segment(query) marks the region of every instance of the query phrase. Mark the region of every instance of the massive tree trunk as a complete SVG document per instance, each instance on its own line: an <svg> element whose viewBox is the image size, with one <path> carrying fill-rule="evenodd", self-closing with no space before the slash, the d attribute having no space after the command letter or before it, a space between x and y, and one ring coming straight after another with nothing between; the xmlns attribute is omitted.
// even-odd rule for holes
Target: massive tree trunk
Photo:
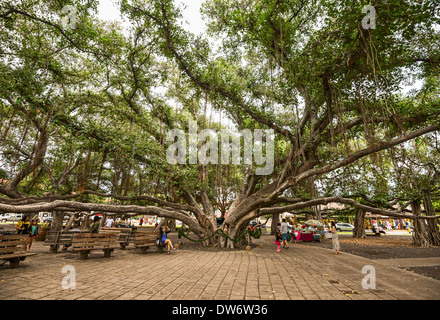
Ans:
<svg viewBox="0 0 440 320"><path fill-rule="evenodd" d="M427 224L426 229L427 234L426 235L429 240L430 245L433 246L440 246L440 234L438 220L427 220L426 223ZM424 206L426 211L426 215L429 216L434 216L436 215L435 210L432 203L430 191L429 191L425 193L424 198Z"/></svg>
<svg viewBox="0 0 440 320"><path fill-rule="evenodd" d="M54 211L53 214L53 219L51 224L50 231L61 231L62 227L63 227L63 223L65 212L61 211Z"/></svg>
<svg viewBox="0 0 440 320"><path fill-rule="evenodd" d="M427 235L427 225L426 221L421 219L416 219L418 220L414 220L414 228L413 239L414 243L416 246L425 247L429 247L430 245L429 237ZM413 214L417 216L421 216L421 205L419 201L418 200L414 200L411 205L412 207Z"/></svg>
<svg viewBox="0 0 440 320"><path fill-rule="evenodd" d="M64 217L65 213L62 211L54 211L53 214L53 219L49 231L54 232L58 232L62 231ZM58 249L58 245L50 245L49 253L56 253Z"/></svg>
<svg viewBox="0 0 440 320"><path fill-rule="evenodd" d="M439 246L440 244L440 236L437 219L415 219L414 222L414 226L413 241L416 246L424 247ZM430 192L425 193L423 201L426 212L426 216L435 216L435 211L431 199ZM413 214L417 216L422 216L421 207L421 203L419 200L415 200L411 203Z"/></svg>
<svg viewBox="0 0 440 320"><path fill-rule="evenodd" d="M353 231L353 238L366 238L364 223L366 212L365 210L358 209L356 212L356 218L354 224L355 229Z"/></svg>
<svg viewBox="0 0 440 320"><path fill-rule="evenodd" d="M272 217L271 227L271 231L270 234L273 235L276 233L277 229L277 225L280 221L280 214L273 214Z"/></svg>

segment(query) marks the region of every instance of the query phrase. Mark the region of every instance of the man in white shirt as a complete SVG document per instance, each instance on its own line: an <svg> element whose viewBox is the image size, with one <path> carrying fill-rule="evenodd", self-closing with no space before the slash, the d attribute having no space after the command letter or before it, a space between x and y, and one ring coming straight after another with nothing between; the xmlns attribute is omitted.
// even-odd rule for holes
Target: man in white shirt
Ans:
<svg viewBox="0 0 440 320"><path fill-rule="evenodd" d="M112 217L111 217L107 219L105 223L105 227L109 227L107 228L113 227L114 223L114 221Z"/></svg>
<svg viewBox="0 0 440 320"><path fill-rule="evenodd" d="M288 225L286 221L286 219L282 219L281 230L282 239L283 243L283 247L287 249L288 247L287 237L288 229Z"/></svg>

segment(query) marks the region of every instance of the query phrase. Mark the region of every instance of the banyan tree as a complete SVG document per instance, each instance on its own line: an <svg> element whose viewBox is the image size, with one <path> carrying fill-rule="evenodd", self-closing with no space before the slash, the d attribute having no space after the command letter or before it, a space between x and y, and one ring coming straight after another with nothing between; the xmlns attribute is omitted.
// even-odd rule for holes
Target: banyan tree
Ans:
<svg viewBox="0 0 440 320"><path fill-rule="evenodd" d="M0 212L55 212L57 217L94 211L112 215L152 215L182 221L195 235L213 245L232 248L251 220L264 216L314 207L334 201L356 209L394 217L412 218L438 236L438 132L440 128L439 71L439 5L433 1L418 2L401 0L377 1L366 10L363 1L290 0L282 1L206 0L202 9L208 33L195 35L185 29L181 4L170 0L118 0L124 24L99 20L96 13L97 1L62 0L55 1L5 0L0 5L0 161ZM369 189L368 179L356 179L356 191L343 179L353 168L365 178L371 170L386 170L393 179L403 179L402 149L413 151L415 140L430 160L429 188L421 195L402 196L403 186L388 180L388 187ZM226 219L217 227L216 210ZM385 196L379 202L372 198L376 191ZM392 159L396 162L384 164L376 159ZM220 134L227 129L232 133L224 137ZM420 154L418 164L427 165ZM223 232L211 237L220 227ZM176 150L179 143L186 151Z"/></svg>

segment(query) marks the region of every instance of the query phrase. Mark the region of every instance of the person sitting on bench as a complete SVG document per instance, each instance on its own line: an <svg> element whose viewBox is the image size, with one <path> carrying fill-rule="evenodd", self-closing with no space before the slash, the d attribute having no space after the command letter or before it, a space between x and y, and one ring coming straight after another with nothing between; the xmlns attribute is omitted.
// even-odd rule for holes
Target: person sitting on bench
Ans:
<svg viewBox="0 0 440 320"><path fill-rule="evenodd" d="M94 216L93 224L90 227L90 232L93 233L97 233L99 232L100 222L100 217L98 216Z"/></svg>
<svg viewBox="0 0 440 320"><path fill-rule="evenodd" d="M167 233L171 230L166 226L162 226L161 230L160 231L160 244L169 246L168 247L168 254L172 253L171 252L171 249L175 250L175 249L172 244L172 242L168 239L167 238Z"/></svg>
<svg viewBox="0 0 440 320"><path fill-rule="evenodd" d="M386 234L382 227L378 227L378 232L381 233Z"/></svg>

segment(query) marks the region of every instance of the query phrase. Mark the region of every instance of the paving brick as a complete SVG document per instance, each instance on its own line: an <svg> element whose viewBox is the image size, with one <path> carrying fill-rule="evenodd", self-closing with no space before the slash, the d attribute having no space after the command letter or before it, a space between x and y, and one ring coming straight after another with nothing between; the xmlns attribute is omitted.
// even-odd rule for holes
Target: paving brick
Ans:
<svg viewBox="0 0 440 320"><path fill-rule="evenodd" d="M337 256L333 255L330 250L298 244L292 245L290 249L277 253L273 250L272 237L263 237L259 240L266 244L263 248L250 251L216 251L179 250L170 255L163 255L153 252L143 255L133 253L133 249L115 251L112 258L107 259L99 252L84 261L69 251L56 254L48 254L48 248L37 242L32 247L39 255L28 258L19 269L9 269L5 266L0 266L0 299L42 299L90 300L97 299L140 300L188 300L227 300L303 300L334 299L349 300L440 299L440 288L438 281L408 272L394 267L403 263L419 264L422 260L394 261L388 267L386 261L374 261L344 253ZM376 268L378 290L367 290L362 288L362 267L369 264ZM62 289L61 281L65 275L61 272L64 265L72 265L76 272L76 289L70 292ZM355 290L357 294L343 294ZM22 283L31 283L25 289Z"/></svg>

